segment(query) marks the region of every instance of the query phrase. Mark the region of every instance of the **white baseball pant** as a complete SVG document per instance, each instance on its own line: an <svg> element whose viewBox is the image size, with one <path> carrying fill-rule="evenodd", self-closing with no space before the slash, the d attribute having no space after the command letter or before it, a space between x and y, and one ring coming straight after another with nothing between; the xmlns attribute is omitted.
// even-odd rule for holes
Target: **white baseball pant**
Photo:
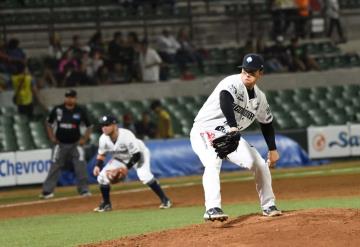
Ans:
<svg viewBox="0 0 360 247"><path fill-rule="evenodd" d="M205 204L206 210L216 207L221 208L220 179L220 172L222 161L218 156L211 144L211 141L215 138L224 134L223 132L212 130L204 130L194 126L190 134L190 139L193 150L198 156L204 166L203 185L205 196ZM271 174L268 166L257 150L253 146L249 145L245 139L241 137L237 150L228 155L228 159L233 163L239 166L253 171L255 177L256 189L258 193L261 207L263 210L271 206L275 205L275 197L272 189L271 180Z"/></svg>

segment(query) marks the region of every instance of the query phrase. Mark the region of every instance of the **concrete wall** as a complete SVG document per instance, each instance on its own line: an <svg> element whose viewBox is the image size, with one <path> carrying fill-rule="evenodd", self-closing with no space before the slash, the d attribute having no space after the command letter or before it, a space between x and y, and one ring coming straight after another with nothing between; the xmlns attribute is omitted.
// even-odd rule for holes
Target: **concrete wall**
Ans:
<svg viewBox="0 0 360 247"><path fill-rule="evenodd" d="M216 77L206 77L191 81L175 81L147 84L149 83L136 83L124 85L115 85L91 87L82 87L77 89L80 103L125 100L133 100L152 99L166 97L185 96L204 95L209 94L224 76L218 76ZM331 85L354 84L360 84L360 68L353 68L349 69L335 69L330 71L322 72L290 73L265 75L258 84L264 91L269 90L278 90L302 87L325 86ZM40 93L42 98L47 105L51 105L58 104L63 101L65 88L52 88L50 89L43 89ZM4 92L0 94L0 105L12 105L11 97L12 99L13 92Z"/></svg>

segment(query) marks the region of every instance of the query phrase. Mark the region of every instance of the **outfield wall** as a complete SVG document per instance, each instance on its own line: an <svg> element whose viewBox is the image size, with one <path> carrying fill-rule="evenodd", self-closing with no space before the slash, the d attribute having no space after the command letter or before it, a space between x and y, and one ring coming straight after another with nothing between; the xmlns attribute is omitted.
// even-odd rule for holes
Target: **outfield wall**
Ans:
<svg viewBox="0 0 360 247"><path fill-rule="evenodd" d="M152 171L157 178L202 174L203 166L191 147L189 139L181 139L159 140L146 141L146 144L149 148L151 152L151 163ZM7 153L0 153L0 187L30 184L38 184L43 182L51 166L51 149L45 149L43 150L23 151ZM278 168L287 167L302 166L318 164L311 161L306 153L296 142L289 138L281 135L276 136L278 149L281 154L281 158L278 163ZM267 147L261 134L250 134L243 137L251 144L256 147L264 158L266 158L267 152ZM72 171L63 171L59 181L59 185L73 185L75 181L75 177ZM96 179L92 174L92 170L95 163L95 155L88 163L89 183L96 183ZM222 170L227 171L239 170L239 167L228 162L224 162ZM129 173L128 180L134 180L138 179L133 168Z"/></svg>

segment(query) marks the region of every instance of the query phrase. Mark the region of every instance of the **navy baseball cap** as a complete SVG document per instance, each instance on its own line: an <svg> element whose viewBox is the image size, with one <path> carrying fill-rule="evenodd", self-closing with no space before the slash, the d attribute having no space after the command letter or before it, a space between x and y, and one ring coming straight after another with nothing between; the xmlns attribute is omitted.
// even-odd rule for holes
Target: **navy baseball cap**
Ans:
<svg viewBox="0 0 360 247"><path fill-rule="evenodd" d="M71 89L67 90L65 93L65 97L76 97L77 96L77 92L75 90Z"/></svg>
<svg viewBox="0 0 360 247"><path fill-rule="evenodd" d="M251 53L244 56L242 65L238 67L251 71L253 71L262 70L264 67L264 61L263 57L259 54L253 53Z"/></svg>
<svg viewBox="0 0 360 247"><path fill-rule="evenodd" d="M110 115L105 115L101 117L99 121L100 125L103 126L112 125L110 124L115 124L117 123L117 119L114 116Z"/></svg>

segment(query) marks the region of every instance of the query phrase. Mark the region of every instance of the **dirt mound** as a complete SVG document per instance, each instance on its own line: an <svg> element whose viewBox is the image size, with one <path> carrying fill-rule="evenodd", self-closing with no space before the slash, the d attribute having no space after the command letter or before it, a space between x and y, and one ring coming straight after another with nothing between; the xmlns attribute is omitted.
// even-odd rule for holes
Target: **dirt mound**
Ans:
<svg viewBox="0 0 360 247"><path fill-rule="evenodd" d="M179 229L170 230L133 237L127 237L117 240L105 241L97 244L85 245L88 246L135 246L139 247L156 246L182 246L277 246L360 246L360 209L313 209L311 210L305 210L285 212L282 216L271 218L261 216L257 214L242 216L228 220L226 223L214 223L210 222Z"/></svg>

